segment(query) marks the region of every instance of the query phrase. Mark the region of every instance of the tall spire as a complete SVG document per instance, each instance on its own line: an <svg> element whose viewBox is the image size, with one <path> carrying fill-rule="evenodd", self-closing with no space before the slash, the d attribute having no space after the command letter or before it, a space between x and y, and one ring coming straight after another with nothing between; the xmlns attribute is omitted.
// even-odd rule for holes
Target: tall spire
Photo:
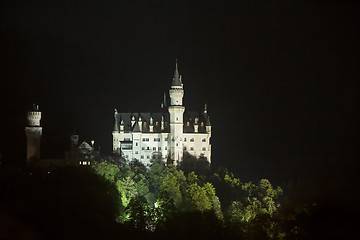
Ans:
<svg viewBox="0 0 360 240"><path fill-rule="evenodd" d="M174 74L174 75L171 86L182 86L180 80L178 68L177 58L176 60L176 68Z"/></svg>

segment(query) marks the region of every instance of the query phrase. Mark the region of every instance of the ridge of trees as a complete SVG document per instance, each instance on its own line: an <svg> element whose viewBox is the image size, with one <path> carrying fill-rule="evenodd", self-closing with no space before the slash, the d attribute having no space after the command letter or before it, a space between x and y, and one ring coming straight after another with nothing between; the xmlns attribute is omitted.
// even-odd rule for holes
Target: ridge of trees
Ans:
<svg viewBox="0 0 360 240"><path fill-rule="evenodd" d="M92 166L65 167L45 175L31 174L26 170L13 174L1 169L0 188L0 222L6 222L7 231L0 231L0 238L24 238L29 236L38 239L87 238L114 238L126 234L131 234L131 238L178 239L215 238L266 239L309 239L311 216L316 208L315 204L296 203L288 199L284 190L277 186L273 186L268 179L262 179L258 182L243 182L225 168L220 168L213 172L206 159L196 159L189 155L185 155L184 160L176 166L155 159L148 168L136 160L128 162L116 155L99 157ZM9 229L18 229L14 237Z"/></svg>

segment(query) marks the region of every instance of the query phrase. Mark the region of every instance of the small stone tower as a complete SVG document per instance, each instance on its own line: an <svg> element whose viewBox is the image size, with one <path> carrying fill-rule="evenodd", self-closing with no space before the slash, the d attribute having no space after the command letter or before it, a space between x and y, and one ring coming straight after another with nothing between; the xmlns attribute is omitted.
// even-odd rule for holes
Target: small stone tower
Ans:
<svg viewBox="0 0 360 240"><path fill-rule="evenodd" d="M181 80L181 76L179 75L177 61L176 62L176 67L170 90L169 89L170 101L170 105L168 108L170 115L170 136L168 141L170 141L170 156L172 160L175 160L175 163L182 160L183 154L183 115L185 108L182 103L184 92L183 85Z"/></svg>
<svg viewBox="0 0 360 240"><path fill-rule="evenodd" d="M113 136L113 152L121 153L120 152L120 143L119 139L120 135L119 131L119 115L117 109L114 109L114 126L112 134ZM120 128L123 130L123 126L124 128L123 124Z"/></svg>
<svg viewBox="0 0 360 240"><path fill-rule="evenodd" d="M27 112L27 125L25 129L25 131L27 138L27 163L30 164L36 163L40 158L40 144L42 133L42 128L40 125L41 116L41 112L39 110L39 106L34 104L33 105L32 109Z"/></svg>

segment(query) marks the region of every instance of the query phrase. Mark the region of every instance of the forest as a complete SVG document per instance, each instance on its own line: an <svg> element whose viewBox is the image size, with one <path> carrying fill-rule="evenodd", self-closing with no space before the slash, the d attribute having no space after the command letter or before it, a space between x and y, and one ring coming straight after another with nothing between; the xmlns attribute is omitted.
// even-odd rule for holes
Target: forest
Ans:
<svg viewBox="0 0 360 240"><path fill-rule="evenodd" d="M317 221L322 220L324 210L315 202L305 202L295 198L293 187L273 186L267 178L256 182L242 181L225 168L212 169L206 159L196 159L189 155L185 155L183 161L176 166L154 159L148 168L137 160L127 161L116 155L98 157L92 166L69 166L45 173L38 172L25 168L1 168L0 196L1 202L0 221L2 228L0 238L53 239L116 239L123 237L134 239L146 238L151 239L231 239L317 239L330 234L318 229Z"/></svg>

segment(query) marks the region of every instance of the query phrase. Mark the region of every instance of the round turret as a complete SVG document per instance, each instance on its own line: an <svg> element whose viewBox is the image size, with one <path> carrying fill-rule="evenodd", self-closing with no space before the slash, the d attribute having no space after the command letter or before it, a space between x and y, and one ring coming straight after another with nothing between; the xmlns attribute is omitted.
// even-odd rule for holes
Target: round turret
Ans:
<svg viewBox="0 0 360 240"><path fill-rule="evenodd" d="M37 105L33 104L33 106L31 110L27 112L27 125L31 127L32 126L40 126L41 114L41 112L39 110L39 105Z"/></svg>
<svg viewBox="0 0 360 240"><path fill-rule="evenodd" d="M39 110L39 106L34 104L33 105L32 109L27 112L27 127L25 127L25 131L27 138L27 162L30 164L35 164L40 158L40 142L42 134L42 128L40 125L41 116L41 112Z"/></svg>

